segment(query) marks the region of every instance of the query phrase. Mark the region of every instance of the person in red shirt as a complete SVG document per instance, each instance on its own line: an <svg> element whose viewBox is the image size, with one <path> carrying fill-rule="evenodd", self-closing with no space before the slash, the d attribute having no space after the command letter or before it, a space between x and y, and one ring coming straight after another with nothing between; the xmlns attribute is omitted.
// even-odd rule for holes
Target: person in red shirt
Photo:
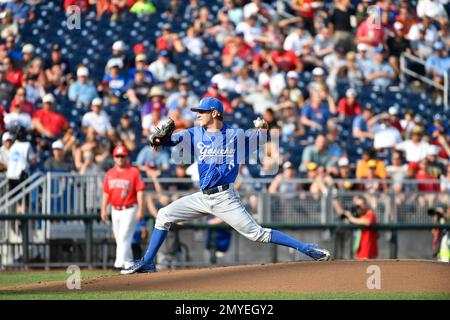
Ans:
<svg viewBox="0 0 450 320"><path fill-rule="evenodd" d="M114 267L120 269L130 267L133 263L133 257L131 244L136 224L136 220L142 221L144 218L143 211L144 189L145 187L140 175L139 171L136 167L130 166L128 156L128 151L124 146L120 145L114 148L113 154L115 166L106 172L103 188L103 193L101 215L102 222L107 222L107 208L109 204L112 208L111 213L113 231L116 243L116 257Z"/></svg>
<svg viewBox="0 0 450 320"><path fill-rule="evenodd" d="M415 179L418 180L426 181L428 182L418 183L417 188L418 186L418 191L423 192L439 192L440 190L440 183L438 179L436 177L429 173L428 166L428 159L424 159L420 161L418 165L418 168ZM433 180L437 181L435 183L431 182L428 181Z"/></svg>
<svg viewBox="0 0 450 320"><path fill-rule="evenodd" d="M6 80L12 84L17 87L19 87L22 85L23 77L23 72L17 69L15 69L11 58L7 57L3 59L3 65L5 69L6 73Z"/></svg>
<svg viewBox="0 0 450 320"><path fill-rule="evenodd" d="M349 88L346 92L346 97L341 98L338 104L338 113L341 115L351 119L352 118L356 115L358 115L362 113L362 109L359 103L356 98L357 93L356 92L353 88Z"/></svg>
<svg viewBox="0 0 450 320"><path fill-rule="evenodd" d="M17 89L17 90L13 100L11 101L10 110L16 107L18 105L22 113L26 113L30 115L32 117L35 111L35 106L30 102L25 99L26 97L26 91L24 87L21 87Z"/></svg>
<svg viewBox="0 0 450 320"><path fill-rule="evenodd" d="M280 44L276 44L274 50L271 51L270 56L277 69L286 72L293 70L299 72L301 72L303 68L300 58L296 56L295 52L290 50L284 50Z"/></svg>
<svg viewBox="0 0 450 320"><path fill-rule="evenodd" d="M230 113L234 110L233 109L230 102L226 96L222 95L219 91L218 84L216 83L212 83L209 88L207 93L202 97L204 98L213 97L219 99L217 100L221 101L224 107L224 112L226 113Z"/></svg>
<svg viewBox="0 0 450 320"><path fill-rule="evenodd" d="M65 132L65 130L69 128L69 123L64 117L64 116L54 111L53 112L53 108L55 100L52 94L46 94L43 99L43 108L39 110L34 113L32 121L35 128L37 132L41 135L45 137L52 138Z"/></svg>
<svg viewBox="0 0 450 320"><path fill-rule="evenodd" d="M225 45L222 51L222 59L224 67L231 67L234 58L237 57L241 58L242 60L250 62L253 58L253 49L246 43L244 39L244 35L242 32L238 32L235 36L226 41Z"/></svg>
<svg viewBox="0 0 450 320"><path fill-rule="evenodd" d="M363 43L369 46L376 47L380 46L385 44L386 36L384 27L378 19L377 21L378 17L370 16L360 24L357 30L356 35L356 43L359 44Z"/></svg>
<svg viewBox="0 0 450 320"><path fill-rule="evenodd" d="M291 6L293 10L297 11L299 16L302 17L305 27L311 34L315 34L314 25L315 10L314 9L314 2L316 2L316 0L291 0Z"/></svg>
<svg viewBox="0 0 450 320"><path fill-rule="evenodd" d="M64 11L67 12L67 9L72 6L76 6L80 8L80 12L83 13L88 11L90 6L89 1L90 0L64 0L64 5L63 3Z"/></svg>
<svg viewBox="0 0 450 320"><path fill-rule="evenodd" d="M368 206L366 198L363 196L355 196L355 203L357 207L355 215L347 211L343 213L350 223L358 225L363 226L363 227L360 233L358 249L356 253L356 259L376 259L378 255L378 232L370 227L376 224L376 217L374 213Z"/></svg>

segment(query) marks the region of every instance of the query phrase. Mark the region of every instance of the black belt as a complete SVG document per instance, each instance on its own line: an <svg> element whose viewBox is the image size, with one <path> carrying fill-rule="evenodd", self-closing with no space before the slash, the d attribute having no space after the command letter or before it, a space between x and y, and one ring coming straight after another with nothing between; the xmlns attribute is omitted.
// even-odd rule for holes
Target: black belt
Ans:
<svg viewBox="0 0 450 320"><path fill-rule="evenodd" d="M214 194L219 192L224 191L230 188L230 184L227 184L223 185L216 187L204 190L202 190L203 193L209 195Z"/></svg>

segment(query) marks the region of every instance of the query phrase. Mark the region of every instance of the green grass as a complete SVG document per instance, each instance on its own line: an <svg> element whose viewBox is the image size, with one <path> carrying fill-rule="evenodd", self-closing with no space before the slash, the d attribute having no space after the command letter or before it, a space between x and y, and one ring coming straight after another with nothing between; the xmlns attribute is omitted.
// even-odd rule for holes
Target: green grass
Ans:
<svg viewBox="0 0 450 320"><path fill-rule="evenodd" d="M54 292L36 292L0 291L0 300L87 300L107 300L111 299L130 300L406 300L450 300L450 293L444 293L440 294L434 293L275 293L220 292L182 292L160 291L138 291L88 292L76 291Z"/></svg>
<svg viewBox="0 0 450 320"><path fill-rule="evenodd" d="M8 272L6 273L0 272L0 287L9 286L22 285L52 281L64 281L68 279L69 274L64 270L60 271L36 272ZM101 276L108 275L114 275L118 272L99 270L81 270L81 279Z"/></svg>

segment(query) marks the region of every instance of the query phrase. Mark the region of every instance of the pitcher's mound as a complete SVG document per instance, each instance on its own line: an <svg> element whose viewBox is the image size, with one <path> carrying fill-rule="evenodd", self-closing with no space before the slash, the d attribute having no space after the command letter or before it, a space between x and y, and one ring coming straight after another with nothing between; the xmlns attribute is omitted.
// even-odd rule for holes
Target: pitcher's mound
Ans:
<svg viewBox="0 0 450 320"><path fill-rule="evenodd" d="M409 260L404 261L394 260L371 260L369 261L294 262L260 265L250 265L199 269L163 271L149 274L122 275L101 277L82 280L81 286L83 291L129 291L139 290L158 291L204 291L225 292L229 291L252 292L358 292L369 291L368 285L380 285L380 292L429 292L446 293L450 292L450 265L431 261ZM66 291L66 282L54 282L17 287L13 290L52 291ZM375 277L380 276L379 283Z"/></svg>

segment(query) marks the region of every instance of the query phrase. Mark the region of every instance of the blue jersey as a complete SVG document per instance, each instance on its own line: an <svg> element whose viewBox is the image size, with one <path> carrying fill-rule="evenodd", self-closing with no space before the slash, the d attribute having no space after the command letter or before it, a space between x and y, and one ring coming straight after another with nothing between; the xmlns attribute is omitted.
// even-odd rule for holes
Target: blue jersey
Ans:
<svg viewBox="0 0 450 320"><path fill-rule="evenodd" d="M256 156L260 146L266 143L268 139L268 134L262 134L263 131L251 130L245 132L241 129L233 128L224 124L223 128L218 132L208 132L205 128L198 126L193 127L173 135L172 138L171 147L184 141L183 148L183 153L190 148L191 160L195 159L197 161L200 180L200 187L203 190L230 183L234 183L238 174L240 164L247 163L253 158L256 164Z"/></svg>

